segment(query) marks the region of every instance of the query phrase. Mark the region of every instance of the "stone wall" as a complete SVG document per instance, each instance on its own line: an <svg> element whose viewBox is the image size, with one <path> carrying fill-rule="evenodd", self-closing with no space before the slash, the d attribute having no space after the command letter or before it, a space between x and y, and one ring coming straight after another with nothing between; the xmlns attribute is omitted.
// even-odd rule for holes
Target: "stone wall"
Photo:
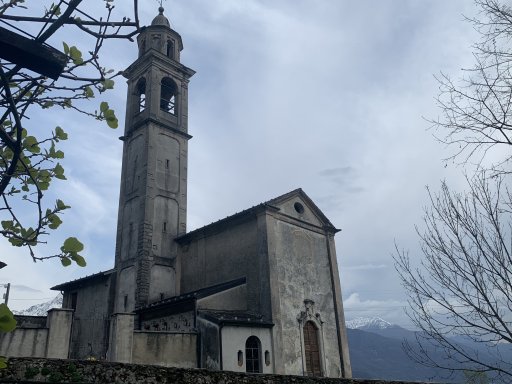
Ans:
<svg viewBox="0 0 512 384"><path fill-rule="evenodd" d="M23 358L11 358L8 363L8 369L0 369L0 383L16 383L29 381L48 382L71 382L111 384L134 384L138 383L155 384L262 384L396 384L411 384L413 383L368 380L314 378L291 376L267 375L253 375L223 371L211 371L200 369L167 368L155 366L99 362L95 361L62 360Z"/></svg>

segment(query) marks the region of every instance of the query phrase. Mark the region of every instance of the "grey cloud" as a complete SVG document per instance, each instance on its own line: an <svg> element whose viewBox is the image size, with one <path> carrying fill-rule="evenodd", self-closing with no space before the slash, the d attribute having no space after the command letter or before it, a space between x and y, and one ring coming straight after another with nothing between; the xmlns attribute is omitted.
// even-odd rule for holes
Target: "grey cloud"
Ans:
<svg viewBox="0 0 512 384"><path fill-rule="evenodd" d="M16 289L17 291L26 292L37 293L42 292L41 290L37 289L24 285L11 285L11 289Z"/></svg>
<svg viewBox="0 0 512 384"><path fill-rule="evenodd" d="M341 176L347 176L354 173L355 171L354 167L349 166L345 166L343 167L325 169L319 172L319 175L328 177Z"/></svg>

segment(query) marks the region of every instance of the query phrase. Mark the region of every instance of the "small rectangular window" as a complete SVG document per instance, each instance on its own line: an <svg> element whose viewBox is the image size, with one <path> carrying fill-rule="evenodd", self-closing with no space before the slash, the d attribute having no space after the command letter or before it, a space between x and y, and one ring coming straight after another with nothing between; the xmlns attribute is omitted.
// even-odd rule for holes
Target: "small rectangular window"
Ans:
<svg viewBox="0 0 512 384"><path fill-rule="evenodd" d="M170 162L169 159L166 159L166 169L169 169Z"/></svg>
<svg viewBox="0 0 512 384"><path fill-rule="evenodd" d="M163 222L163 232L167 232L167 222Z"/></svg>
<svg viewBox="0 0 512 384"><path fill-rule="evenodd" d="M125 295L124 298L124 311L127 311L128 305L128 295Z"/></svg>

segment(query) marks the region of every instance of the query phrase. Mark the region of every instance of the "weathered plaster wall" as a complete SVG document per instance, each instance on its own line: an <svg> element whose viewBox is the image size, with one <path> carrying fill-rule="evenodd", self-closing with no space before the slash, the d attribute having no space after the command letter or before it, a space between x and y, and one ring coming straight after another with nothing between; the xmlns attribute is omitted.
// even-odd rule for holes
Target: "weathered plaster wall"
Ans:
<svg viewBox="0 0 512 384"><path fill-rule="evenodd" d="M180 251L182 268L181 285L181 292L184 293L232 280L243 277L247 277L247 299L248 309L258 313L260 309L260 292L259 285L261 278L258 255L257 242L257 223L255 219L238 223L233 222L229 227L225 228L220 232L212 233L196 239L189 244L182 246Z"/></svg>
<svg viewBox="0 0 512 384"><path fill-rule="evenodd" d="M66 309L53 309L48 312L48 317L35 317L34 322L31 322L28 316L24 316L24 320L13 332L0 333L0 355L10 357L36 357L67 358L69 351L69 342L73 317L73 311ZM41 319L47 319L44 327L35 328L33 324L40 324ZM23 323L29 324L32 327L28 328L22 327Z"/></svg>
<svg viewBox="0 0 512 384"><path fill-rule="evenodd" d="M17 327L20 328L46 328L47 316L34 316L18 315L14 315L15 318L17 322Z"/></svg>
<svg viewBox="0 0 512 384"><path fill-rule="evenodd" d="M130 363L132 360L133 336L134 322L134 313L117 313L112 316L112 319L110 325L109 339L108 360L116 362Z"/></svg>
<svg viewBox="0 0 512 384"><path fill-rule="evenodd" d="M149 332L135 331L133 335L133 342L132 363L160 365L168 367L177 366L187 368L195 368L198 366L197 361L197 333Z"/></svg>
<svg viewBox="0 0 512 384"><path fill-rule="evenodd" d="M47 323L48 333L45 356L51 358L56 358L65 359L69 357L69 351L71 331L73 322L73 310L69 309L54 309L56 308L48 310Z"/></svg>
<svg viewBox="0 0 512 384"><path fill-rule="evenodd" d="M212 371L201 369L166 368L156 366L110 363L95 361L52 360L40 359L18 359L10 359L8 368L0 370L0 379L4 382L19 382L29 380L45 382L60 381L106 384L136 384L140 383L153 384L215 384L219 383L230 384L400 384L413 384L413 383L372 380L334 379L270 375L253 375L234 372L220 371Z"/></svg>
<svg viewBox="0 0 512 384"><path fill-rule="evenodd" d="M38 329L30 328L18 328L13 331L6 333L0 333L0 355L11 357L45 357L46 349L46 345L48 334L48 328L42 328Z"/></svg>
<svg viewBox="0 0 512 384"><path fill-rule="evenodd" d="M242 285L197 300L197 309L211 309L234 310L247 310L247 290L246 283Z"/></svg>
<svg viewBox="0 0 512 384"><path fill-rule="evenodd" d="M152 319L143 321L141 323L141 330L146 331L155 331L178 332L189 332L193 330L194 326L194 311L185 311L187 312L178 313Z"/></svg>
<svg viewBox="0 0 512 384"><path fill-rule="evenodd" d="M197 321L197 327L201 335L200 352L200 367L212 370L221 370L221 361L219 327L215 324L198 316Z"/></svg>
<svg viewBox="0 0 512 384"><path fill-rule="evenodd" d="M74 316L74 324L72 332L72 337L70 349L70 358L82 359L90 357L100 359L105 357L107 346L109 319L109 305L111 305L111 299L109 295L111 280L108 276L104 278L92 281L85 285L79 287L66 293L66 304L71 305L69 298L73 293L77 293L77 301Z"/></svg>
<svg viewBox="0 0 512 384"><path fill-rule="evenodd" d="M272 362L273 358L271 344L272 346L271 334L271 330L267 328L256 328L232 326L224 326L221 331L222 345L222 355L223 369L228 371L245 372L246 370L245 357L245 343L250 336L256 336L260 340L261 346L261 352L260 359L262 366L262 373L273 373L273 366ZM239 366L238 357L238 352L242 351L242 364ZM265 361L265 353L269 353L269 360L267 365Z"/></svg>
<svg viewBox="0 0 512 384"><path fill-rule="evenodd" d="M335 312L326 236L293 221L285 221L277 216L269 220L269 249L273 287L272 291L275 350L283 350L281 354L275 356L276 372L282 374L302 375L305 369L302 356L301 330L297 319L301 312L305 310L304 299L314 300L315 304L314 311L319 313L323 322L323 331L325 366L325 375L331 377L341 377L341 367L340 363Z"/></svg>

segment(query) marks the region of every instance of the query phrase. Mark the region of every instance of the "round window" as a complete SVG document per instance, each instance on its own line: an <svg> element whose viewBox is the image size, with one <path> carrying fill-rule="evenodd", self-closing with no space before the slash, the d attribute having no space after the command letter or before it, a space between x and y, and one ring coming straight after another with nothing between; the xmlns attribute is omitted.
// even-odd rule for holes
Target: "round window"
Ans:
<svg viewBox="0 0 512 384"><path fill-rule="evenodd" d="M294 209L295 209L297 213L301 214L304 213L304 207L301 203L297 202L295 202L294 205Z"/></svg>

